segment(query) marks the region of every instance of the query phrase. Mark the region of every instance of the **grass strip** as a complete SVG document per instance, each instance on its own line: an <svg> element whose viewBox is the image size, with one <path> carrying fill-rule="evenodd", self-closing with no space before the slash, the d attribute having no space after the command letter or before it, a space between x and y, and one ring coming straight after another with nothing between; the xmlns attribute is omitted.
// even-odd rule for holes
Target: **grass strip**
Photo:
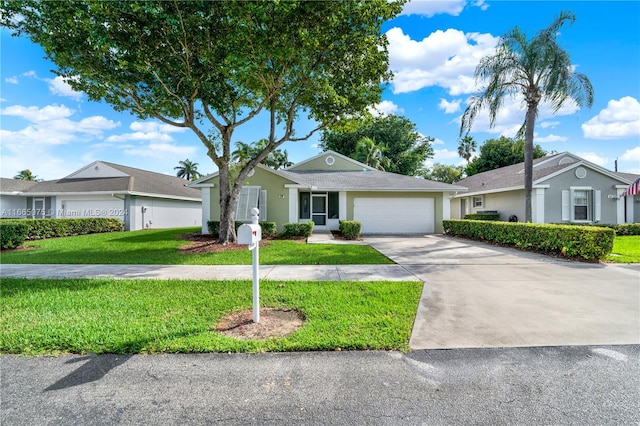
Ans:
<svg viewBox="0 0 640 426"><path fill-rule="evenodd" d="M230 312L251 307L251 281L139 280L91 279L35 279L5 278L0 289L0 324L0 353L35 355L51 355L67 353L115 353L119 354L289 351L342 350L391 350L408 351L408 343L422 288L420 282L331 282L261 281L261 306L299 309L306 317L305 325L295 333L281 338L243 341L220 335L212 330L223 315Z"/></svg>
<svg viewBox="0 0 640 426"><path fill-rule="evenodd" d="M198 232L200 228L178 228L85 235L34 241L26 243L25 247L37 247L37 249L3 252L0 258L1 263L10 264L131 264L202 265L248 265L252 263L250 250L236 250L211 253L181 253L177 250L190 242L177 239L178 235L193 232ZM298 264L393 264L388 258L369 246L358 245L312 244L287 240L271 240L269 245L260 249L260 262L265 265Z"/></svg>
<svg viewBox="0 0 640 426"><path fill-rule="evenodd" d="M611 253L605 260L616 263L640 263L640 236L616 236L614 240L613 248Z"/></svg>

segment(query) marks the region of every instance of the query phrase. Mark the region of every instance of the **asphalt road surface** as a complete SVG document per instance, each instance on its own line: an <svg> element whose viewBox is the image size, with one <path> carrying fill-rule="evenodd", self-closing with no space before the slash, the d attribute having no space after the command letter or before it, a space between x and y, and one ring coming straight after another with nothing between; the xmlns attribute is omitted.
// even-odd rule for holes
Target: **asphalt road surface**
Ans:
<svg viewBox="0 0 640 426"><path fill-rule="evenodd" d="M524 424L627 425L640 423L640 345L620 346L602 346L435 350L418 351L404 355L396 352L331 352L256 354L100 355L28 358L12 356L1 356L1 386L0 425L86 425L147 424L151 425L248 424L414 425L465 424Z"/></svg>

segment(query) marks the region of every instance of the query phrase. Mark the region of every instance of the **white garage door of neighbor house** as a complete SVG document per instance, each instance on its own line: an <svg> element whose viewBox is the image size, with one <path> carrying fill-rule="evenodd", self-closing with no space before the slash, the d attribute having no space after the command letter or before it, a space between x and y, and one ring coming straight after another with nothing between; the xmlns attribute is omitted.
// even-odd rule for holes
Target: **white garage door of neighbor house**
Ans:
<svg viewBox="0 0 640 426"><path fill-rule="evenodd" d="M361 222L362 226L362 233L434 233L435 213L434 198L354 198L354 220Z"/></svg>

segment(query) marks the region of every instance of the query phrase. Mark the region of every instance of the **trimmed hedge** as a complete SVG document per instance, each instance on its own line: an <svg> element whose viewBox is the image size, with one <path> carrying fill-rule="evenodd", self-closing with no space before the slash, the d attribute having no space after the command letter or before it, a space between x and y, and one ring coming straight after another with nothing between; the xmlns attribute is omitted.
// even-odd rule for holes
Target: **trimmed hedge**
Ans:
<svg viewBox="0 0 640 426"><path fill-rule="evenodd" d="M25 240L28 234L28 227L25 223L17 222L0 221L0 247L2 250L15 248L20 246Z"/></svg>
<svg viewBox="0 0 640 426"><path fill-rule="evenodd" d="M283 232L281 236L288 237L310 237L312 234L314 226L314 222L310 221L303 223L285 223Z"/></svg>
<svg viewBox="0 0 640 426"><path fill-rule="evenodd" d="M476 214L468 214L464 216L465 221L466 220L476 220L495 221L499 221L501 216L497 213L478 213Z"/></svg>
<svg viewBox="0 0 640 426"><path fill-rule="evenodd" d="M62 218L58 219L18 219L13 222L27 225L27 240L34 240L50 238L80 235L96 233L115 232L123 231L124 227L124 223L120 220L116 218Z"/></svg>
<svg viewBox="0 0 640 426"><path fill-rule="evenodd" d="M277 235L277 224L274 222L258 222L262 229L262 237L273 237ZM219 221L207 221L207 228L210 234L214 236L219 235L220 223ZM237 233L239 228L244 222L236 221L234 225Z"/></svg>
<svg viewBox="0 0 640 426"><path fill-rule="evenodd" d="M483 221L457 220L444 220L443 225L445 234L499 243L503 245L509 245L524 249L539 251L549 254L565 256L571 258L579 258L590 261L596 261L602 259L611 253L615 232L611 229L601 227L579 226Z"/></svg>
<svg viewBox="0 0 640 426"><path fill-rule="evenodd" d="M361 223L357 221L347 220L339 220L339 230L343 237L348 240L354 240L360 238L361 228Z"/></svg>
<svg viewBox="0 0 640 426"><path fill-rule="evenodd" d="M574 226L599 227L605 228L609 228L614 230L618 236L625 236L640 235L640 223L636 223L614 224L604 224L600 223L592 224L585 224L568 223L560 225Z"/></svg>

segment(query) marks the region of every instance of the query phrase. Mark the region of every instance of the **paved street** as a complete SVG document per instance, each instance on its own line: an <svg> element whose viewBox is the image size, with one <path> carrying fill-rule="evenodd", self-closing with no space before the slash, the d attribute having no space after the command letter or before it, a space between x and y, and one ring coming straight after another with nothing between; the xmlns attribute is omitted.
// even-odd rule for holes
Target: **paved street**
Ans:
<svg viewBox="0 0 640 426"><path fill-rule="evenodd" d="M636 346L476 349L418 351L405 355L394 352L326 352L263 354L139 355L135 356L95 355L32 358L1 356L2 376L0 421L1 425L95 425L138 424L154 425L241 424L421 425L425 424L628 425L640 423L640 347Z"/></svg>

